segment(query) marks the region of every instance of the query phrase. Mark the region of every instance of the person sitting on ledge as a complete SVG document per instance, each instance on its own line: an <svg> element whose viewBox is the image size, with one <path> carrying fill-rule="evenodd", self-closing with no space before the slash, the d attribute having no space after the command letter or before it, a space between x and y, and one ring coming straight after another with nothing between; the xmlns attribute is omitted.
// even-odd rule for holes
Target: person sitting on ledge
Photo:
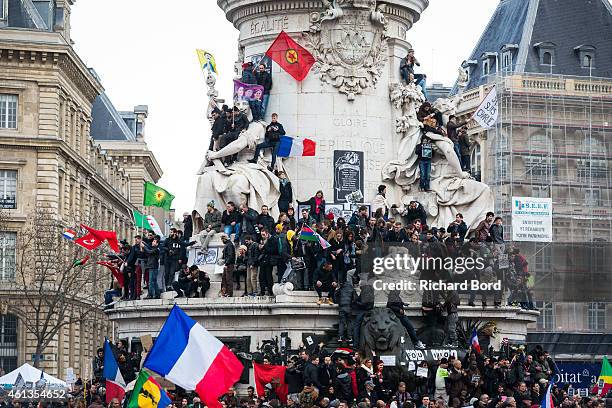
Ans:
<svg viewBox="0 0 612 408"><path fill-rule="evenodd" d="M406 57L402 59L400 65L400 69L401 79L407 84L413 82L417 85L420 86L425 97L427 99L426 86L426 75L422 74L415 74L414 69L415 65L420 67L420 63L418 61L415 57L414 53L414 49L409 49Z"/></svg>
<svg viewBox="0 0 612 408"><path fill-rule="evenodd" d="M249 160L250 163L256 163L259 157L260 151L267 148L271 148L272 157L271 161L270 170L274 169L275 164L280 143L280 137L286 134L282 124L278 122L278 113L272 113L271 118L271 123L266 127L265 140L257 145L253 159Z"/></svg>
<svg viewBox="0 0 612 408"><path fill-rule="evenodd" d="M319 297L317 302L320 306L324 301L322 293L327 291L327 304L333 304L335 291L337 287L337 278L332 264L328 259L314 272L315 289Z"/></svg>
<svg viewBox="0 0 612 408"><path fill-rule="evenodd" d="M442 114L438 110L434 109L430 102L426 101L420 107L417 113L417 119L423 123L423 133L431 132L442 136L446 136L446 130L442 127L443 123Z"/></svg>
<svg viewBox="0 0 612 408"><path fill-rule="evenodd" d="M221 149L228 145L232 142L238 139L239 136L242 131L248 129L249 125L248 119L245 113L241 112L237 106L234 106L233 111L233 116L229 124L230 130L226 133L219 137L219 149ZM229 165L236 160L236 155L232 155L225 158L225 164Z"/></svg>

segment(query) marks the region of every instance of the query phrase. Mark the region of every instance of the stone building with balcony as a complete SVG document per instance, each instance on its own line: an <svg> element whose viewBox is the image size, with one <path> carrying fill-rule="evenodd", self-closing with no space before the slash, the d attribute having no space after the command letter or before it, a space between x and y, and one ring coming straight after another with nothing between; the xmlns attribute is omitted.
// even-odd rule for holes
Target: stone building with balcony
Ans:
<svg viewBox="0 0 612 408"><path fill-rule="evenodd" d="M71 46L70 29L70 9L74 0L36 1L9 0L0 2L0 138L0 210L3 214L0 234L0 367L7 372L24 363L33 361L34 340L11 307L24 299L14 289L18 237L38 207L48 208L58 222L66 226L73 226L84 220L94 228L117 231L118 237L130 239L134 234L132 210L141 207L142 195L135 186L143 180L157 181L161 175L161 169L143 141L137 141L136 125L129 139L136 147L126 148L127 152L102 145L94 137L93 127L97 116L103 116L105 110L96 108L96 102L105 96L100 81L86 66ZM41 356L40 365L47 373L64 378L69 367L79 376L91 375L91 358L104 339L111 331L111 324L101 310L90 325L72 324L62 327ZM110 283L110 274L104 273L100 283L106 289ZM142 122L142 112L136 111L132 114ZM102 299L91 299L99 304Z"/></svg>
<svg viewBox="0 0 612 408"><path fill-rule="evenodd" d="M495 129L483 130L472 120L469 130L473 144L471 154L471 173L492 187L496 196L495 212L504 218L506 238L512 238L511 213L511 197L553 198L553 243L526 243L522 247L529 263L529 269L536 277L559 272L565 267L554 247L560 243L590 244L596 242L609 243L612 239L612 186L610 168L612 164L612 55L612 10L608 0L598 1L505 0L501 1L471 55L461 64L469 81L458 115L468 120L490 89L496 85L499 107L499 118ZM608 337L592 336L593 333L609 333L612 328L612 306L610 302L590 302L586 293L582 302L551 302L550 294L536 293L538 307L541 313L537 324L532 329L531 340L540 342L561 356L565 351L558 345L565 342L557 336L556 348L549 336L576 332L588 334L567 343L582 341L585 351L590 343Z"/></svg>

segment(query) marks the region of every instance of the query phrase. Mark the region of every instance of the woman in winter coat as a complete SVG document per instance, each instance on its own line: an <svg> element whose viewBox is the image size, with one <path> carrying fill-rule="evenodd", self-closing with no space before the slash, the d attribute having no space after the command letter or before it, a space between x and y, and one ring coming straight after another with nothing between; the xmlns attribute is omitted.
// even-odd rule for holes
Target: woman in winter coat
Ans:
<svg viewBox="0 0 612 408"><path fill-rule="evenodd" d="M279 187L280 193L278 201L279 212L287 213L290 205L293 201L292 183L288 179L285 173L281 171L278 175L280 183Z"/></svg>
<svg viewBox="0 0 612 408"><path fill-rule="evenodd" d="M320 189L315 195L308 200L303 202L298 201L298 204L302 205L306 205L310 206L309 215L318 222L320 222L323 220L325 213L325 201L323 193Z"/></svg>

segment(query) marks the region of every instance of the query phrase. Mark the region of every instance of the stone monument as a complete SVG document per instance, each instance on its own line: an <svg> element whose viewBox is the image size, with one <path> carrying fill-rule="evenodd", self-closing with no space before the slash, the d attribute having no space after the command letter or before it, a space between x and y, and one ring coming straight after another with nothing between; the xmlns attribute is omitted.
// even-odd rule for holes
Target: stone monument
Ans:
<svg viewBox="0 0 612 408"><path fill-rule="evenodd" d="M288 136L312 138L317 144L315 156L277 160L277 167L286 171L294 187L294 199L304 201L321 189L328 203L343 203L352 188L362 189L364 204L372 201L380 184L386 184L388 202L406 204L415 197L428 209L430 224L447 226L457 211L464 212L467 225L474 225L493 204L489 187L469 178L459 167L451 145L445 140L436 140L439 157L434 165L431 193L414 192L419 177L414 150L421 131L415 112L424 97L418 86L401 84L399 73L400 62L410 47L405 34L429 3L425 0L217 0L228 19L240 32L235 70L238 76L244 61L258 62L277 35L283 30L313 54L316 62L308 76L298 83L277 65L272 65L273 85L264 121L253 122L239 138L221 150L209 152L200 169L194 211L203 216L208 202L213 198L220 210L227 201L244 202L258 210L265 204L275 209L279 194L279 179L268 168L268 157L249 164L256 143L262 140L271 113L277 112ZM144 335L156 335L172 305L179 304L191 316L205 325L212 333L241 351L252 352L264 341L284 332L294 346L307 342L311 336L327 336L339 317L336 305L317 305L315 292L292 291L286 287L276 287L274 297L217 298L220 276L214 272L218 243L212 242L206 255L195 248L190 255L190 264L196 263L211 276L212 286L205 298L172 299L174 293L168 293L158 300L120 302L107 312L116 325L119 338L135 339ZM461 306L460 318L495 320L504 336L513 339L525 339L527 324L535 321L537 314L510 307L486 310ZM390 316L386 310L378 310L367 319L364 343L394 355L398 353L398 335L388 341L372 335L374 327L397 334L398 326L394 319L392 327L383 327ZM211 74L207 80L209 102L208 113L223 103L215 89L215 79ZM439 100L436 105L445 115L451 114L462 100L460 96L450 100ZM411 303L405 313L418 326L422 325L419 301ZM237 153L239 159L227 167L220 159ZM384 306L385 298L376 300L376 306ZM248 114L248 105L237 105ZM201 262L193 261L199 257L207 258Z"/></svg>
<svg viewBox="0 0 612 408"><path fill-rule="evenodd" d="M431 225L448 226L457 211L463 212L467 225L475 225L493 205L492 195L487 186L469 178L469 174L462 172L450 140L432 135L439 153L432 170L432 192L420 193L415 191L419 176L415 148L420 139L421 129L415 111L424 99L419 86L401 84L399 73L400 61L410 47L405 34L428 4L426 0L414 1L396 0L381 2L375 0L273 1L228 0L218 3L228 18L240 32L236 73L240 74L242 63L259 61L276 36L283 30L312 53L316 61L309 75L298 83L276 64L272 65L273 83L265 121L276 111L289 136L311 138L317 145L315 156L279 160L277 166L286 171L295 189L294 196L301 201L306 200L318 190L322 190L328 203L346 203L347 188L363 189L364 203L371 202L379 185L386 182L388 202L406 205L413 199L420 201L428 211ZM256 143L262 140L264 122L258 122L237 141L219 152L209 152L205 161L213 160L215 166L201 167L194 209L201 214L210 198L223 204L229 201L246 202L257 210L264 204L274 208L278 198L278 181L268 169L267 159L253 165L245 162L252 155ZM353 159L359 178L344 183L337 175L340 157ZM438 100L436 106L446 117L455 112L461 100L460 95L451 100ZM213 81L208 80L210 101L208 111L219 104ZM227 168L218 159L238 152L239 160Z"/></svg>

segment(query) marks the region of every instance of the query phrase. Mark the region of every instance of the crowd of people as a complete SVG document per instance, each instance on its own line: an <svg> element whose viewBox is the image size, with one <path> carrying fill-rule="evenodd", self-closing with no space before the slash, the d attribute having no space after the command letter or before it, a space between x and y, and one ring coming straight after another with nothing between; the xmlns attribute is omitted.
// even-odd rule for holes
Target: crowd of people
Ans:
<svg viewBox="0 0 612 408"><path fill-rule="evenodd" d="M504 347L497 351L490 350L480 353L470 348L464 356L449 355L438 360L417 362L412 370L386 366L382 360L347 349L329 349L322 343L311 349L302 348L286 358L284 379L262 385L264 392L258 395L254 386L232 387L219 399L223 408L449 408L539 408L552 381L551 394L554 406L564 408L609 408L612 404L612 395L598 397L581 395L567 383L555 382L555 377L560 371L548 352L538 345L527 351L526 346ZM101 348L93 361L93 379L85 381L79 378L64 400L30 405L8 399L1 402L0 406L8 408L35 407L101 408L105 406L105 389L103 375L104 352ZM128 383L136 378L142 356L127 351L125 344L119 341L112 348L124 380ZM171 408L205 408L197 394L178 388L167 391L172 401ZM270 354L253 357L259 364L271 364L274 358ZM109 408L125 407L129 392L124 402L114 399L108 404ZM286 383L286 389L278 387Z"/></svg>

